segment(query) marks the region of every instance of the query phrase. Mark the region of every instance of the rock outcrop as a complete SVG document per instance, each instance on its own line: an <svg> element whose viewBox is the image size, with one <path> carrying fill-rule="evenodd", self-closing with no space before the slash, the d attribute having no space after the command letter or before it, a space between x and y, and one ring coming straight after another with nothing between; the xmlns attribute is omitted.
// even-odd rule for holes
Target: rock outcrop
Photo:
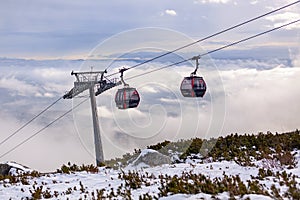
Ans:
<svg viewBox="0 0 300 200"><path fill-rule="evenodd" d="M9 172L12 167L10 165L6 164L0 164L0 175L6 176L4 175L9 175Z"/></svg>
<svg viewBox="0 0 300 200"><path fill-rule="evenodd" d="M157 151L150 149L146 149L141 152L141 154L137 157L136 161L135 159L131 165L131 166L136 167L134 166L148 167L152 167L161 165L166 164L170 164L171 162L171 161L170 157L167 156L162 154Z"/></svg>
<svg viewBox="0 0 300 200"><path fill-rule="evenodd" d="M6 163L0 163L0 175L4 175L2 176L9 175L18 175L26 173L31 173L33 170L27 167L22 165L15 162L8 162Z"/></svg>

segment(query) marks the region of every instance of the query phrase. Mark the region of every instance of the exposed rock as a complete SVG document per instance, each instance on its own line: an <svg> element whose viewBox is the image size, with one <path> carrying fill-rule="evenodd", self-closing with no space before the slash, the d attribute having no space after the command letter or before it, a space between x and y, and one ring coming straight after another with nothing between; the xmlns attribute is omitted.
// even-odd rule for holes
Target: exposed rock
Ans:
<svg viewBox="0 0 300 200"><path fill-rule="evenodd" d="M11 168L9 171L9 174L12 175L20 175L25 173L29 173L33 171L33 170L23 165L19 164L15 162L9 162L5 163L7 164L12 167Z"/></svg>
<svg viewBox="0 0 300 200"><path fill-rule="evenodd" d="M9 175L9 172L12 167L10 165L6 164L0 164L0 175L6 176L4 175Z"/></svg>
<svg viewBox="0 0 300 200"><path fill-rule="evenodd" d="M141 152L141 153L137 158L134 162L133 160L132 166L139 166L148 167L146 166L152 167L165 164L170 164L171 162L171 158L158 152L154 150L150 149L146 149Z"/></svg>
<svg viewBox="0 0 300 200"><path fill-rule="evenodd" d="M15 176L26 173L30 173L34 171L33 170L27 167L22 165L15 162L9 162L5 163L0 163L0 175L11 175Z"/></svg>

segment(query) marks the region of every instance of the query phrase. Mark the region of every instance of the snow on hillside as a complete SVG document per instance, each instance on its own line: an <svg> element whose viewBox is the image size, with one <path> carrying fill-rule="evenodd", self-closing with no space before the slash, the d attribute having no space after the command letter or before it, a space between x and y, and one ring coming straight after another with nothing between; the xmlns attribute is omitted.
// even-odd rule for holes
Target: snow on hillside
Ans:
<svg viewBox="0 0 300 200"><path fill-rule="evenodd" d="M289 189L288 185L294 182L296 188L300 189L300 150L294 152L297 164L295 168L290 169L279 167L270 168L268 174L261 175L263 171L268 169L262 168L263 164L261 161L252 161L253 166L241 166L233 161L209 162L205 162L199 159L187 159L185 163L167 164L161 166L142 168L134 168L128 167L122 170L117 170L106 167L99 167L97 172L88 172L86 171L66 173L51 173L27 176L22 175L20 179L8 177L0 180L0 199L15 199L38 198L65 199L101 199L100 197L119 199L149 199L155 197L166 200L171 199L210 199L214 198L219 199L230 199L230 193L225 191L217 194L209 194L202 192L194 194L182 194L184 193L173 194L169 192L166 196L160 195L168 182L168 178L174 178L183 176L188 174L192 175L195 174L199 177L203 175L210 180L219 180L230 177L235 180L233 177L239 176L241 181L247 186L254 183L261 189L257 191L266 191L269 195L258 193L254 194L234 195L238 199L272 199L276 197L276 192L285 199L290 199L285 195ZM143 156L148 153L154 151L141 151ZM195 184L191 178L187 183ZM12 163L11 166L20 167ZM177 185L178 188L183 186Z"/></svg>

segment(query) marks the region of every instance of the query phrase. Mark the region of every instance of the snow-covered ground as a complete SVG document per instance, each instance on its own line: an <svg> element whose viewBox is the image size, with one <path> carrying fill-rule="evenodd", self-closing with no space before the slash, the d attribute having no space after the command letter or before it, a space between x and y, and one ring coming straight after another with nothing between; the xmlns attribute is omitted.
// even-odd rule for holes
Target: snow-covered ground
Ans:
<svg viewBox="0 0 300 200"><path fill-rule="evenodd" d="M53 199L97 199L97 194L102 194L100 190L104 189L103 195L109 196L112 192L121 194L112 199L126 199L126 192L123 186L126 185L126 181L121 175L136 172L140 177L144 177L145 182L141 183L140 187L130 189L130 195L132 199L138 199L146 194L158 198L159 188L162 187L160 177L165 176L179 176L185 172L193 174L203 174L211 180L218 178L222 179L225 176L234 176L239 175L242 182L246 185L249 180L258 180L260 185L270 194L272 194L271 188L273 184L278 190L280 195L284 198L284 194L288 189L287 185L283 183L282 176L267 176L261 179L257 178L259 171L262 167L266 167L262 161L253 161L254 166L241 166L233 161L209 162L204 162L200 160L193 160L189 159L184 163L172 164L168 164L160 166L143 168L130 167L120 170L104 167L99 167L99 172L95 173L87 172L75 172L70 174L56 173L51 173L43 174L39 177L29 177L24 181L18 181L15 183L9 179L0 180L0 199L22 199L31 198L39 193L43 199L49 197ZM159 198L164 200L175 199L210 199L214 198L219 199L229 199L231 195L227 192L223 192L216 195L202 193L194 194L168 194L168 196ZM273 173L285 173L295 175L296 187L300 189L300 151L298 150L295 155L297 163L295 168L289 169L280 167L270 168ZM272 197L260 194L249 194L241 196L234 196L238 199L273 199ZM15 167L22 168L22 167L14 163L9 163L12 167L13 171ZM28 168L24 168L29 173Z"/></svg>

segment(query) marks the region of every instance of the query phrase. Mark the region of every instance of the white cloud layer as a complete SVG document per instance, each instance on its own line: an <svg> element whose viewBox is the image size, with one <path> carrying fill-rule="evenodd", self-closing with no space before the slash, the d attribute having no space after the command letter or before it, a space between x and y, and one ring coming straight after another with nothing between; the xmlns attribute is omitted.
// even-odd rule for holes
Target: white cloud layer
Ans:
<svg viewBox="0 0 300 200"><path fill-rule="evenodd" d="M54 171L67 162L78 163L92 163L94 159L84 148L81 144L80 141L75 133L71 117L66 117L56 124L48 128L15 150L4 156L2 155L7 152L45 126L45 123L39 123L36 121L20 131L20 132L5 143L1 145L0 155L3 156L0 160L0 162L14 161L33 168L43 172L47 172ZM1 130L0 141L2 141L24 124L27 119L23 121L19 121L12 115L1 112L0 115L1 118L0 123Z"/></svg>
<svg viewBox="0 0 300 200"><path fill-rule="evenodd" d="M269 130L279 132L297 129L300 125L295 119L300 110L299 104L297 100L300 96L300 80L297 78L300 74L299 68L282 68L278 67L270 70L258 71L255 69L240 69L221 72L223 77L226 94L227 103L226 110L227 111L224 129L225 132L251 133L255 133L259 131L265 132Z"/></svg>
<svg viewBox="0 0 300 200"><path fill-rule="evenodd" d="M266 19L274 23L274 27L278 27L280 26L296 20L299 20L300 18L300 14L295 12L283 12L285 13L274 14L276 15L267 16ZM293 24L289 26L285 27L285 29L289 30L296 29L300 29L300 22Z"/></svg>

